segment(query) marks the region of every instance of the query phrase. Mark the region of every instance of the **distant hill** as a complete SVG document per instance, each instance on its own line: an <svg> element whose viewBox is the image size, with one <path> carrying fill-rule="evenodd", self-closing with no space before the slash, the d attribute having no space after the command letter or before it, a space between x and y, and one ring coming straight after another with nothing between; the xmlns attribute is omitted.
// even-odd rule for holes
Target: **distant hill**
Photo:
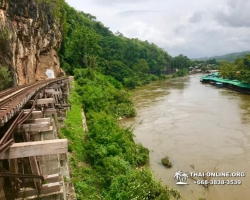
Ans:
<svg viewBox="0 0 250 200"><path fill-rule="evenodd" d="M226 60L227 61L232 62L236 60L238 58L244 57L246 55L250 54L250 51L244 51L242 52L238 52L227 54L220 56L206 57L191 59L194 60L203 60L216 59L218 61Z"/></svg>

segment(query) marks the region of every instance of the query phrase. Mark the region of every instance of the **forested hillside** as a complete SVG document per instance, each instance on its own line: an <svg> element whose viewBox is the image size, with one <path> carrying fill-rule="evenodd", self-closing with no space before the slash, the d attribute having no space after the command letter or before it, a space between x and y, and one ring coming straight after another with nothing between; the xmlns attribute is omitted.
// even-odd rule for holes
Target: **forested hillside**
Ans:
<svg viewBox="0 0 250 200"><path fill-rule="evenodd" d="M152 80L158 79L157 77L148 73L153 72L159 77L162 71L166 70L168 68L178 69L182 71L193 65L191 60L182 55L172 58L165 50L147 41L142 41L136 38L129 39L123 36L121 32L113 33L92 15L76 10L65 3L64 0L57 0L60 4L56 10L64 28L63 42L59 53L62 67L68 75L73 75L76 68L91 68L105 75L110 75L127 87L132 88L148 83ZM182 75L187 73L186 69L185 72L176 75Z"/></svg>
<svg viewBox="0 0 250 200"><path fill-rule="evenodd" d="M154 71L159 74L161 70L165 70L168 64L170 64L171 58L166 51L147 41L141 41L137 39L129 39L125 37L120 33L113 34L113 33L93 16L92 15L77 11L64 3L61 7L61 13L63 14L64 34L64 38L62 47L60 51L61 64L63 69L69 74L72 75L75 68L92 68L106 75L111 75L117 80L121 82L126 86L132 88L136 85L139 85L147 83L153 78L148 74L149 71Z"/></svg>
<svg viewBox="0 0 250 200"><path fill-rule="evenodd" d="M241 52L238 52L227 54L220 56L206 57L194 59L191 60L205 60L203 61L215 59L218 61L225 61L232 62L236 60L238 58L242 58L246 55L250 54L250 51L245 51Z"/></svg>

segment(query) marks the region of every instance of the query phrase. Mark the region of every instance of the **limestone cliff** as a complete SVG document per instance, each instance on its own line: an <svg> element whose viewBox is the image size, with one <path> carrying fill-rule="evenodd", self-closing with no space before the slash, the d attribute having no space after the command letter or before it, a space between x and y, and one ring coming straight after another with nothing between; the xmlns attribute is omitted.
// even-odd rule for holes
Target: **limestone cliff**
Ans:
<svg viewBox="0 0 250 200"><path fill-rule="evenodd" d="M59 49L62 38L62 29L60 23L57 23L53 15L52 7L45 3L37 2L37 0L0 0L0 64L9 66L13 72L14 78L14 84L21 85L28 83L47 78L46 71L48 69L53 70L56 78L65 74L60 67L60 63L55 49Z"/></svg>

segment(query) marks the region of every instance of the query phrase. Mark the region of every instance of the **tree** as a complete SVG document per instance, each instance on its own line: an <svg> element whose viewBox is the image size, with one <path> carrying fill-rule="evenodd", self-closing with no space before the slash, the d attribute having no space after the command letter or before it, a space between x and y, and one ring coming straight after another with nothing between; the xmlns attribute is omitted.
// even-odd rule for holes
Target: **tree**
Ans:
<svg viewBox="0 0 250 200"><path fill-rule="evenodd" d="M184 54L180 54L180 55L173 58L171 64L171 65L173 68L182 69L191 67L192 63L192 62L188 57L183 55Z"/></svg>
<svg viewBox="0 0 250 200"><path fill-rule="evenodd" d="M147 61L144 59L140 59L133 67L134 71L139 74L142 73L147 73L149 71L149 67Z"/></svg>
<svg viewBox="0 0 250 200"><path fill-rule="evenodd" d="M12 80L10 72L7 67L3 66L0 66L0 90L6 89L9 85L10 87L10 83L12 82Z"/></svg>

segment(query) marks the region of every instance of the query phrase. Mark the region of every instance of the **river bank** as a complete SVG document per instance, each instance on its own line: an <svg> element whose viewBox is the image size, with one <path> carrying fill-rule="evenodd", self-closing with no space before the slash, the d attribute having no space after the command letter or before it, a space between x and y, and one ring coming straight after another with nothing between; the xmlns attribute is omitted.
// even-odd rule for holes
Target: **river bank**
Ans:
<svg viewBox="0 0 250 200"><path fill-rule="evenodd" d="M120 200L143 199L174 199L179 199L180 195L177 191L161 185L153 176L152 171L148 168L149 156L149 151L140 144L136 144L133 139L133 134L131 129L121 128L117 122L118 116L134 116L135 112L128 91L118 87L117 81L109 77L106 77L96 72L92 73L90 77L86 76L87 70L79 70L79 74L75 78L76 82L72 88L70 102L72 105L72 110L68 113L68 117L62 130L62 135L69 140L70 161L73 179L77 195L77 199L100 199L111 200L115 199ZM84 108L88 128L82 125L83 120L82 108Z"/></svg>

